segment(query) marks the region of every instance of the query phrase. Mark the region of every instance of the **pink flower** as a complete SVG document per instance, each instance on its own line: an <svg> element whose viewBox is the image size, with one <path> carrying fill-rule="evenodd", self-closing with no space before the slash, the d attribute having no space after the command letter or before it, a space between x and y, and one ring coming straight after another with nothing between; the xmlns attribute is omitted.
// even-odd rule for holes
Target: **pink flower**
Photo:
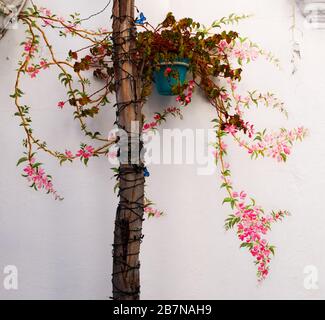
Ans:
<svg viewBox="0 0 325 320"><path fill-rule="evenodd" d="M40 66L43 68L41 69L45 69L44 70L49 68L49 66L46 60L44 60L44 59L40 61Z"/></svg>
<svg viewBox="0 0 325 320"><path fill-rule="evenodd" d="M149 123L145 123L143 127L143 131L145 131L150 129L150 124Z"/></svg>
<svg viewBox="0 0 325 320"><path fill-rule="evenodd" d="M34 175L35 171L32 167L33 166L29 165L27 166L22 170L30 177L32 177Z"/></svg>
<svg viewBox="0 0 325 320"><path fill-rule="evenodd" d="M230 167L230 164L226 162L224 164L224 168L227 169L231 168ZM226 150L224 147L223 150ZM226 146L226 144L223 145Z"/></svg>
<svg viewBox="0 0 325 320"><path fill-rule="evenodd" d="M165 110L169 113L173 113L176 112L177 108L175 107L169 107Z"/></svg>
<svg viewBox="0 0 325 320"><path fill-rule="evenodd" d="M235 81L234 81L230 78L228 78L226 79L228 84L231 86L231 90L234 91L237 89L237 85L236 85Z"/></svg>
<svg viewBox="0 0 325 320"><path fill-rule="evenodd" d="M172 72L172 68L168 67L165 69L164 75L167 76Z"/></svg>
<svg viewBox="0 0 325 320"><path fill-rule="evenodd" d="M68 159L73 159L74 157L73 153L71 151L67 150L66 149L65 154Z"/></svg>
<svg viewBox="0 0 325 320"><path fill-rule="evenodd" d="M191 101L191 97L189 96L188 95L185 99L186 104L189 104Z"/></svg>
<svg viewBox="0 0 325 320"><path fill-rule="evenodd" d="M40 10L41 13L47 16L51 16L52 14L51 10L48 9L44 7L41 7Z"/></svg>
<svg viewBox="0 0 325 320"><path fill-rule="evenodd" d="M55 199L59 199L62 200L62 199L57 193L54 189L51 180L50 176L46 175L46 174L43 168L41 168L38 164L38 166L34 168L35 160L33 157L31 160L30 158L29 164L23 169L24 175L30 183L32 183L31 187L37 188L35 189L37 190L44 189L45 191L54 195Z"/></svg>
<svg viewBox="0 0 325 320"><path fill-rule="evenodd" d="M220 96L223 101L227 101L229 97L229 94L225 92L221 92L220 95Z"/></svg>
<svg viewBox="0 0 325 320"><path fill-rule="evenodd" d="M229 45L226 40L221 40L218 45L220 51L223 53L225 50L226 49L230 46Z"/></svg>
<svg viewBox="0 0 325 320"><path fill-rule="evenodd" d="M217 159L219 156L219 154L217 150L213 150L212 152L213 156Z"/></svg>
<svg viewBox="0 0 325 320"><path fill-rule="evenodd" d="M32 66L27 68L27 72L30 76L32 78L36 78L36 76L39 72L40 71L36 68Z"/></svg>
<svg viewBox="0 0 325 320"><path fill-rule="evenodd" d="M252 61L255 61L259 56L259 50L258 52L257 48L252 48L250 52L249 51L249 56Z"/></svg>
<svg viewBox="0 0 325 320"><path fill-rule="evenodd" d="M194 88L195 84L195 82L194 80L190 80L188 84L187 91L187 93L184 93L184 94L177 97L176 100L178 102L182 105L184 105L186 106L191 102Z"/></svg>
<svg viewBox="0 0 325 320"><path fill-rule="evenodd" d="M88 159L94 155L94 153L95 149L91 146L85 145L83 145L81 149L77 152L76 157L80 157L82 159Z"/></svg>
<svg viewBox="0 0 325 320"><path fill-rule="evenodd" d="M240 197L243 201L246 197L248 195L243 191L241 191L240 193Z"/></svg>
<svg viewBox="0 0 325 320"><path fill-rule="evenodd" d="M237 126L227 124L225 127L224 131L233 135L239 130L235 127Z"/></svg>
<svg viewBox="0 0 325 320"><path fill-rule="evenodd" d="M288 146L284 146L283 149L285 153L285 154L290 155L291 151L289 147Z"/></svg>
<svg viewBox="0 0 325 320"><path fill-rule="evenodd" d="M42 19L45 25L45 27L47 26L51 26L55 23L54 22L48 19Z"/></svg>
<svg viewBox="0 0 325 320"><path fill-rule="evenodd" d="M85 149L90 155L93 155L94 151L95 151L94 147L90 146L86 146Z"/></svg>
<svg viewBox="0 0 325 320"><path fill-rule="evenodd" d="M143 131L146 131L150 129L156 129L156 128L158 124L158 123L154 121L150 123L145 123L143 127Z"/></svg>
<svg viewBox="0 0 325 320"><path fill-rule="evenodd" d="M233 198L238 198L239 195L238 192L233 192L232 195Z"/></svg>
<svg viewBox="0 0 325 320"><path fill-rule="evenodd" d="M65 102L61 101L57 103L59 104L57 105L60 109L64 109L63 108L65 104Z"/></svg>
<svg viewBox="0 0 325 320"><path fill-rule="evenodd" d="M28 53L30 55L31 55L36 51L37 47L34 45L33 45L32 41L29 41L25 43L24 47L24 51Z"/></svg>
<svg viewBox="0 0 325 320"><path fill-rule="evenodd" d="M152 207L148 206L147 205L144 209L144 212L148 215L149 219L150 217L154 217L158 218L162 216L163 214L164 213Z"/></svg>
<svg viewBox="0 0 325 320"><path fill-rule="evenodd" d="M193 90L195 85L195 81L194 80L190 80L189 83L189 89L192 91Z"/></svg>

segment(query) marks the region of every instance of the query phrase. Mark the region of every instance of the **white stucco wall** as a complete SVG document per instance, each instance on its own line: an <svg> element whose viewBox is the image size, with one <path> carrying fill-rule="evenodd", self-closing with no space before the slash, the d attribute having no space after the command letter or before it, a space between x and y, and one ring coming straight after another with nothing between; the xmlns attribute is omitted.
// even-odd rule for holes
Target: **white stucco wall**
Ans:
<svg viewBox="0 0 325 320"><path fill-rule="evenodd" d="M262 61L247 67L242 85L244 89L272 90L285 101L289 112L289 122L273 111L260 111L253 117L261 127L277 128L304 125L310 129L310 135L305 142L297 144L287 164L280 164L268 159L253 161L241 150L230 143L230 158L236 187L245 190L267 209L288 209L293 215L274 227L270 237L277 248L270 276L262 285L257 285L254 266L248 253L239 249L239 243L233 232L224 232L224 220L229 212L228 207L220 205L225 194L219 188L218 176L197 176L197 165L157 165L150 167L151 176L148 180L148 194L166 214L163 218L146 221L144 227L144 238L141 257L142 299L317 299L325 297L325 258L323 246L325 239L324 193L325 187L325 82L324 78L325 30L307 30L299 17L298 24L305 34L301 41L302 57L297 74L292 77L290 64L291 50L291 4L289 0L250 0L160 1L138 0L137 5L153 24L160 22L168 11L174 11L177 17L190 16L207 25L217 18L230 13L253 13L254 17L235 28L279 57L283 67L281 71ZM107 299L111 294L111 249L115 211L117 199L112 190L114 185L106 159L91 160L87 169L79 163L61 167L53 160L45 158L46 168L55 178L56 186L65 198L64 202L56 202L50 197L30 190L15 165L23 150L20 142L23 137L9 94L12 93L23 28L9 32L0 43L0 141L1 150L0 181L0 299ZM34 82L25 83L25 91L33 92L27 100L34 105L34 127L52 145L61 149L67 145L76 146L83 140L76 123L72 121L69 112L58 112L56 105L65 92L47 71ZM163 128L209 128L213 114L211 108L200 96L196 96L190 108L184 114L184 121L171 120ZM85 17L103 7L107 0L89 1L40 0L36 2L64 15L77 10ZM8 264L17 266L19 273L19 290L9 292L3 288L3 270ZM304 286L304 267L314 265L319 273L318 290L307 290ZM173 103L173 99L160 97L155 93L146 106L149 114ZM99 126L103 132L110 127L114 117L113 110L99 119ZM110 15L109 11L88 22L88 26L105 26ZM61 42L58 54L67 55L65 50L73 46L77 49L79 42Z"/></svg>

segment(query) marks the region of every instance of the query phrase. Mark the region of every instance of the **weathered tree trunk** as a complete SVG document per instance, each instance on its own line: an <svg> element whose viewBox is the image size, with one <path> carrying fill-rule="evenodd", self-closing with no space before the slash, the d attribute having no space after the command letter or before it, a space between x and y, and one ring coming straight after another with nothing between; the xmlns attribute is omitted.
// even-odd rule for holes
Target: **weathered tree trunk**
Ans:
<svg viewBox="0 0 325 320"><path fill-rule="evenodd" d="M142 145L140 137L142 129L142 102L140 98L142 88L137 64L135 60L136 30L134 26L134 0L114 0L113 9L113 20L114 66L116 78L117 122L119 128L127 133L127 139L121 135L119 144L121 161L118 178L120 190L119 195L120 199L116 214L113 249L113 273L112 277L113 291L113 300L138 300L140 296L139 254L142 235L142 228L144 204L144 181L143 166L140 156ZM136 120L137 133L132 132L132 124Z"/></svg>

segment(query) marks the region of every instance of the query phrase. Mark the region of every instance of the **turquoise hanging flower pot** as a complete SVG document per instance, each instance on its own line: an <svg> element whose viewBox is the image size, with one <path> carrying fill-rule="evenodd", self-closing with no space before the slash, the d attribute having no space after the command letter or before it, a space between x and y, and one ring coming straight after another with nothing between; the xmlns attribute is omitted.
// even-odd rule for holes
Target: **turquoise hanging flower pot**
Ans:
<svg viewBox="0 0 325 320"><path fill-rule="evenodd" d="M172 91L172 87L178 84L182 85L186 82L186 77L189 67L189 59L185 58L170 62L160 62L160 71L155 71L154 76L155 81L157 89L160 95L171 96L176 95Z"/></svg>

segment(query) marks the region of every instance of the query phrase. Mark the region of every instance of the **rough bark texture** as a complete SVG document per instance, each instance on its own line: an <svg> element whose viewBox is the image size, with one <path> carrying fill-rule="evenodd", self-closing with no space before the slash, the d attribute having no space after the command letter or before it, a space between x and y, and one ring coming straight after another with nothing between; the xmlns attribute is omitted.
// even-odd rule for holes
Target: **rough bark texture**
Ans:
<svg viewBox="0 0 325 320"><path fill-rule="evenodd" d="M116 214L113 249L113 273L112 277L113 289L113 300L138 300L140 296L139 254L142 235L142 229L144 202L144 182L143 165L139 156L142 149L142 143L140 138L142 127L142 103L140 97L142 88L137 63L131 60L135 57L136 33L134 26L134 0L114 0L113 9L113 31L114 53L114 65L116 78L117 122L119 128L127 132L127 138L120 138L120 159L124 160L119 169L120 199ZM132 121L137 121L138 132L132 132ZM131 144L134 149L131 156Z"/></svg>

